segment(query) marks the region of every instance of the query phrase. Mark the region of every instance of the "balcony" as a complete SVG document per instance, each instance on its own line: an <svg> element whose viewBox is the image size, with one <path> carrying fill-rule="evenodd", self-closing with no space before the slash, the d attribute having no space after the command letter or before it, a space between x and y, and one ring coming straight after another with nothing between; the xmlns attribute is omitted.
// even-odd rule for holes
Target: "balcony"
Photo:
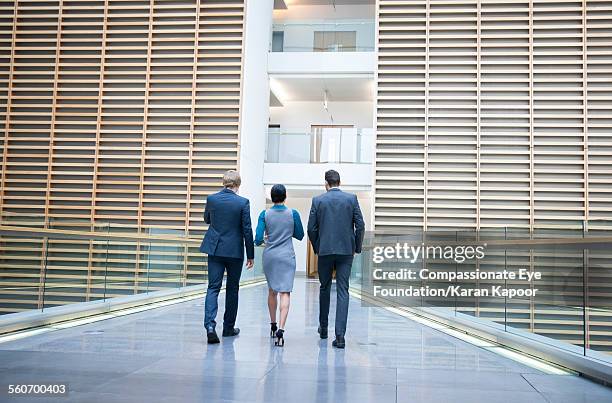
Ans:
<svg viewBox="0 0 612 403"><path fill-rule="evenodd" d="M352 20L326 21L315 21L309 22L299 21L274 24L270 52L374 52L375 26L374 20Z"/></svg>
<svg viewBox="0 0 612 403"><path fill-rule="evenodd" d="M372 74L375 70L375 22L370 19L345 19L334 21L296 21L274 24L268 61L268 73L275 74L315 73Z"/></svg>
<svg viewBox="0 0 612 403"><path fill-rule="evenodd" d="M363 129L347 128L319 128L310 133L302 133L272 129L268 133L266 163L337 163L368 164L372 163L373 135L373 129L367 128Z"/></svg>
<svg viewBox="0 0 612 403"><path fill-rule="evenodd" d="M356 189L369 190L371 183L371 166L374 134L372 128L347 128L315 127L311 133L307 133L288 130L270 129L267 142L266 162L264 166L264 184L282 183L307 187L312 186L320 186L325 171L332 168L340 171L343 179L343 184Z"/></svg>

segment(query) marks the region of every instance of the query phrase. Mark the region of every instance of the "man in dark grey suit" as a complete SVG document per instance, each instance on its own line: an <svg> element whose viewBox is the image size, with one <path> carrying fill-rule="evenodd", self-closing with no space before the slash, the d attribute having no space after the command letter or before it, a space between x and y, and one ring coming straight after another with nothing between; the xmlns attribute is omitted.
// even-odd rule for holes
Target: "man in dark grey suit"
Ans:
<svg viewBox="0 0 612 403"><path fill-rule="evenodd" d="M313 198L310 213L307 232L315 253L318 257L318 269L320 284L320 304L319 327L318 331L322 339L327 339L332 272L335 267L336 273L337 305L336 309L335 330L336 338L332 345L338 348L344 348L349 300L348 287L354 253L361 253L365 227L363 218L356 195L339 190L340 182L340 174L334 170L330 170L325 173L326 193Z"/></svg>

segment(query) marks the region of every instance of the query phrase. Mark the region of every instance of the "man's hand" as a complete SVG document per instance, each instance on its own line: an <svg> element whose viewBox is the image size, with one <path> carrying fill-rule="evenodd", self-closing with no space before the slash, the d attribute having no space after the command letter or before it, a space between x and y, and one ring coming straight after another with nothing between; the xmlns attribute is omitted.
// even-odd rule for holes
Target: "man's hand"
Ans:
<svg viewBox="0 0 612 403"><path fill-rule="evenodd" d="M248 269L252 269L254 265L254 259L247 259L246 268Z"/></svg>

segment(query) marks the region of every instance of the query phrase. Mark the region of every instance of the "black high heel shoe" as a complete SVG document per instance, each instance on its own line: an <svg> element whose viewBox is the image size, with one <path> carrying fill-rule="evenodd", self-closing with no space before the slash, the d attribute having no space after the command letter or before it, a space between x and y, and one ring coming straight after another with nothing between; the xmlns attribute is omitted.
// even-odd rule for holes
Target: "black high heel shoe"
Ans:
<svg viewBox="0 0 612 403"><path fill-rule="evenodd" d="M276 339L274 344L277 346L283 347L284 345L284 330L282 329L278 329L276 333Z"/></svg>
<svg viewBox="0 0 612 403"><path fill-rule="evenodd" d="M274 338L275 336L276 338L276 332L278 328L277 327L277 323L275 322L271 322L270 324L271 328L270 333L270 337Z"/></svg>

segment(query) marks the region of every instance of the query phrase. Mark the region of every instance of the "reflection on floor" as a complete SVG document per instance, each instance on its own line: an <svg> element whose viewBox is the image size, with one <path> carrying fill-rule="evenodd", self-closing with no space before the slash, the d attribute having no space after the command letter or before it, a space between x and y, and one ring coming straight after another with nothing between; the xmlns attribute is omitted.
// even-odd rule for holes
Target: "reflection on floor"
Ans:
<svg viewBox="0 0 612 403"><path fill-rule="evenodd" d="M69 383L68 396L51 398L37 397L29 399L35 402L255 402L477 402L612 402L612 389L575 376L548 375L382 309L362 307L360 301L351 299L346 350L337 350L331 347L332 338L320 341L317 334L318 298L318 283L296 278L284 348L274 347L269 336L265 286L252 287L241 291L238 324L242 331L239 337L222 340L221 344L209 346L205 342L202 325L203 301L197 300L0 344L0 401L28 402L29 397L8 397L8 384L46 384Z"/></svg>

